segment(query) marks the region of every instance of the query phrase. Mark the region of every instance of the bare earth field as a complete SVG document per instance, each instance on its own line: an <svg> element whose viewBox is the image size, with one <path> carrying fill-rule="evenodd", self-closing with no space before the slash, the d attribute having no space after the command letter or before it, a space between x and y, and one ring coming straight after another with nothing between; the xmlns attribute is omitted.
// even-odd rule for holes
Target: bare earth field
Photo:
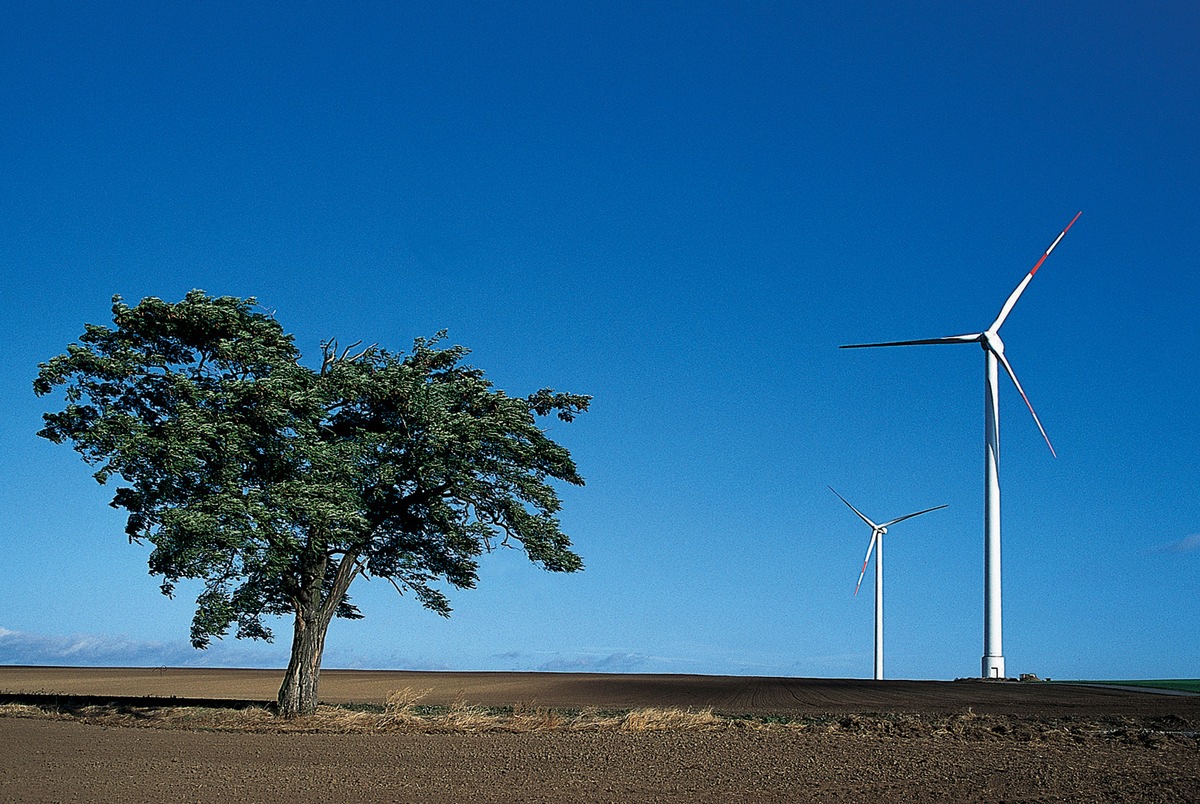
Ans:
<svg viewBox="0 0 1200 804"><path fill-rule="evenodd" d="M421 704L618 711L645 707L707 709L729 717L700 728L653 730L557 728L520 733L503 731L238 732L204 726L157 728L147 706L223 701L235 704L272 701L283 673L265 670L0 667L0 697L76 709L89 701L116 701L132 713L118 726L77 716L61 720L0 715L0 801L613 801L1200 801L1200 697L1039 683L873 681L703 676L322 671L323 702L383 705L389 692L406 688L428 691Z"/></svg>

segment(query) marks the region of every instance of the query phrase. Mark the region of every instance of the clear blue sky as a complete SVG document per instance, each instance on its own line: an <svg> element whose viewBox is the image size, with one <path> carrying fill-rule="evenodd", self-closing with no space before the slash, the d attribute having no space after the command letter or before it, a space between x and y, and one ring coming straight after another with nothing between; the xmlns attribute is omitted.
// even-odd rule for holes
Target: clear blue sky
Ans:
<svg viewBox="0 0 1200 804"><path fill-rule="evenodd" d="M831 485L877 520L944 503L950 508L900 525L888 540L887 675L896 678L976 676L982 651L983 361L977 346L840 352L838 344L977 332L1077 210L1084 214L1039 273L1003 329L1009 355L1060 454L1053 459L1011 385L1001 388L1007 670L1056 677L1200 677L1200 435L1197 428L1200 183L1200 14L1192 3L911 4L688 3L435 3L9 4L0 25L0 278L4 302L0 436L0 663L284 665L290 624L280 623L276 645L227 640L200 654L186 644L194 587L168 601L146 571L147 548L126 544L122 517L73 451L34 437L53 400L31 394L38 363L64 350L88 322L109 323L110 296L180 298L188 289L259 298L311 356L322 338L375 341L399 350L443 327L503 389L523 395L543 386L595 395L593 411L552 433L573 452L589 485L565 490L564 526L588 564L581 575L546 574L509 551L487 558L478 590L453 593L454 617L444 621L378 581L352 589L368 619L332 625L325 667L600 670L870 677L871 580L851 596L869 533L825 487Z"/></svg>

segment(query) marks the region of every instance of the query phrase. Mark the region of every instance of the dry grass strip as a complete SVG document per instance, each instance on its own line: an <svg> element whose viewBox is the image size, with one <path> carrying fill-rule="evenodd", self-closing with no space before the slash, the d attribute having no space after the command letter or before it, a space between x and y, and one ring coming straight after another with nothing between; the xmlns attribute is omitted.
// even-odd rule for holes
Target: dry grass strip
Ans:
<svg viewBox="0 0 1200 804"><path fill-rule="evenodd" d="M508 708L483 707L460 701L448 707L425 707L419 702L430 691L407 688L390 693L382 708L357 709L321 705L313 715L281 719L268 707L230 708L190 706L161 707L117 705L83 706L69 709L16 703L0 705L0 717L69 720L112 727L131 727L255 733L451 733L460 734L595 731L638 733L673 732L714 732L739 730L803 732L816 735L964 741L975 742L1000 740L1030 743L1077 743L1114 740L1151 749L1178 741L1200 748L1200 733L1181 723L1140 722L1122 718L1094 721L1065 719L1035 720L967 712L943 716L908 714L847 715L797 719L782 717L716 715L712 709L645 708L617 711L554 709L523 704Z"/></svg>

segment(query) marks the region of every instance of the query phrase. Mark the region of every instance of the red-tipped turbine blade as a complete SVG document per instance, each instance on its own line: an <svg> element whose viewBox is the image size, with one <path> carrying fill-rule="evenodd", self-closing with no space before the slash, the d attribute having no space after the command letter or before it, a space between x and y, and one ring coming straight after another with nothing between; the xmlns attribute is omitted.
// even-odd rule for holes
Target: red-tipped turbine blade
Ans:
<svg viewBox="0 0 1200 804"><path fill-rule="evenodd" d="M854 594L856 597L864 577L866 569L868 564L878 536L879 531L873 527L871 539L864 560L858 581L856 585Z"/></svg>
<svg viewBox="0 0 1200 804"><path fill-rule="evenodd" d="M1056 453L1041 422L1020 383L1011 365L1003 352L992 351L1008 374L1025 402L1032 415L1034 420L1049 448L1053 456L1057 458Z"/></svg>
<svg viewBox="0 0 1200 804"><path fill-rule="evenodd" d="M993 332L998 331L1025 289L1042 264L1062 239L1066 233L1080 216L1082 212L1080 211L1051 244L1007 299L996 319L989 329Z"/></svg>

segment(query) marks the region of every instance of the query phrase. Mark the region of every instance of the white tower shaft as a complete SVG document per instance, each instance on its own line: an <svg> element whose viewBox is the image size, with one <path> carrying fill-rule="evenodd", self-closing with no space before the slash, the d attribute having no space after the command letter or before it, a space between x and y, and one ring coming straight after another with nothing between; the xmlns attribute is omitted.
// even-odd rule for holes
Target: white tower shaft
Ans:
<svg viewBox="0 0 1200 804"><path fill-rule="evenodd" d="M884 680L883 653L884 640L883 629L883 537L881 533L878 537L876 544L875 589L875 599L874 614L875 618L874 657L874 680Z"/></svg>
<svg viewBox="0 0 1200 804"><path fill-rule="evenodd" d="M984 678L1006 678L1002 643L1001 546L999 465L998 361L991 349L985 349L986 359L985 410L985 460L984 633L982 672Z"/></svg>
<svg viewBox="0 0 1200 804"><path fill-rule="evenodd" d="M883 537L888 531L888 527L918 516L948 507L944 504L905 515L878 525L864 515L830 486L830 490L866 524L873 530L855 591L857 595L873 552L876 560L874 598L874 680L882 680L884 676L883 663L883 553L882 547Z"/></svg>

